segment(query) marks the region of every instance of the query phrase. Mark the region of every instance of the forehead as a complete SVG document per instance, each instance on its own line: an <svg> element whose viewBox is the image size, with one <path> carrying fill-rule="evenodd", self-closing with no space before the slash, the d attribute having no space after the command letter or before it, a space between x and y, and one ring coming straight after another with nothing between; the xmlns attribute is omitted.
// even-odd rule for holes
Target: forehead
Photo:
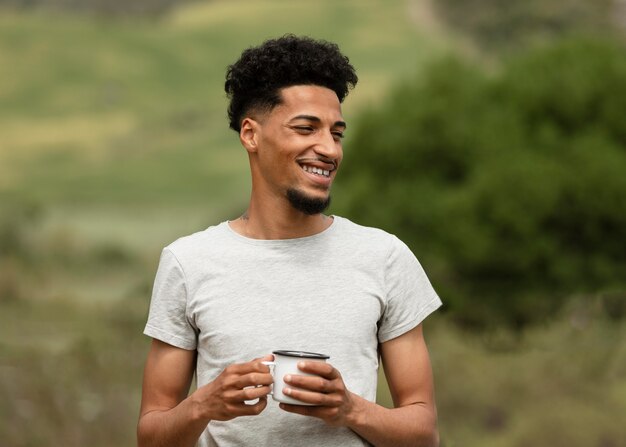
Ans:
<svg viewBox="0 0 626 447"><path fill-rule="evenodd" d="M283 88L280 92L282 103L275 107L271 114L282 119L288 119L292 116L301 115L309 115L316 116L325 121L325 119L335 121L342 120L341 105L335 92L325 87L310 85L299 85Z"/></svg>

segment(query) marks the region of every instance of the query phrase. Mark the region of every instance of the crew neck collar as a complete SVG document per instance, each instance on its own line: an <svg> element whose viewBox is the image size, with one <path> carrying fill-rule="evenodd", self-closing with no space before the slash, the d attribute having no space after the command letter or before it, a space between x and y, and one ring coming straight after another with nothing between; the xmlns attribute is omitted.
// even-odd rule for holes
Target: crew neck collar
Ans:
<svg viewBox="0 0 626 447"><path fill-rule="evenodd" d="M311 241L316 241L333 233L338 225L340 218L334 215L329 215L332 220L331 224L326 228L320 232L312 235L297 238L279 239L256 239L245 236L235 231L230 225L230 221L225 221L220 224L226 231L229 234L233 237L245 243L256 245L273 245L277 246L304 243Z"/></svg>

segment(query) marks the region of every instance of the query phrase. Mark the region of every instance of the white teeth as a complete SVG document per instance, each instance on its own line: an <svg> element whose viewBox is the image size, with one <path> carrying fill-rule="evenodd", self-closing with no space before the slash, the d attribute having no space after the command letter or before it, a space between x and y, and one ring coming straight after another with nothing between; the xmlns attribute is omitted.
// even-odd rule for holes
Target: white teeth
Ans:
<svg viewBox="0 0 626 447"><path fill-rule="evenodd" d="M328 177L330 175L330 171L328 170L323 170L323 169L311 166L303 165L302 168L305 172L307 172Z"/></svg>

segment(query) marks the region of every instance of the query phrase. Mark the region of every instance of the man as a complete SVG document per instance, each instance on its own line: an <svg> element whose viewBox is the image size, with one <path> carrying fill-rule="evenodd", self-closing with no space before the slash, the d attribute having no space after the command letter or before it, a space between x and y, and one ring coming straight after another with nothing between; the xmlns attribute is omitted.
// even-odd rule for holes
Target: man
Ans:
<svg viewBox="0 0 626 447"><path fill-rule="evenodd" d="M330 188L342 161L341 139L346 128L339 105L358 80L353 68L334 44L292 36L285 36L244 51L240 59L228 69L225 87L230 99L229 119L249 157L253 188L248 209L241 217L178 240L164 249L157 274L145 333L153 338L145 369L138 435L139 446L291 446L402 446L432 446L438 444L432 374L428 353L422 334L421 321L442 304L414 256L402 242L381 230L359 226L346 219L322 214L330 202ZM298 368L311 376L291 375L285 378L287 395L314 406L278 404L267 399L273 379L264 361L272 360L271 351L280 349L320 352L330 356L328 363L302 362ZM395 408L387 409L375 404L378 363L383 362ZM197 389L187 396L195 369Z"/></svg>

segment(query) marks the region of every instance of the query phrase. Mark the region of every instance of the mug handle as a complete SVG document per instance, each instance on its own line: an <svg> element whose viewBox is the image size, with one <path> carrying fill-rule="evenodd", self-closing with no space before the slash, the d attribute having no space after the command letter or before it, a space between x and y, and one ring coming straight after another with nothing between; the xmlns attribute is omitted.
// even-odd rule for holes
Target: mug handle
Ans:
<svg viewBox="0 0 626 447"><path fill-rule="evenodd" d="M270 367L270 372L272 376L273 378L274 376L274 372L275 362L271 361L263 361L261 363ZM252 399L254 400L249 400L243 402L247 405L252 405L257 403L259 399ZM270 391L269 395L273 396L273 385L274 384L270 385ZM263 385L257 385L257 387L261 387Z"/></svg>
<svg viewBox="0 0 626 447"><path fill-rule="evenodd" d="M273 361L262 361L261 363L270 367L270 373L274 379L274 370L276 363ZM274 384L270 385L270 391L269 395L272 395L273 397L273 385Z"/></svg>

